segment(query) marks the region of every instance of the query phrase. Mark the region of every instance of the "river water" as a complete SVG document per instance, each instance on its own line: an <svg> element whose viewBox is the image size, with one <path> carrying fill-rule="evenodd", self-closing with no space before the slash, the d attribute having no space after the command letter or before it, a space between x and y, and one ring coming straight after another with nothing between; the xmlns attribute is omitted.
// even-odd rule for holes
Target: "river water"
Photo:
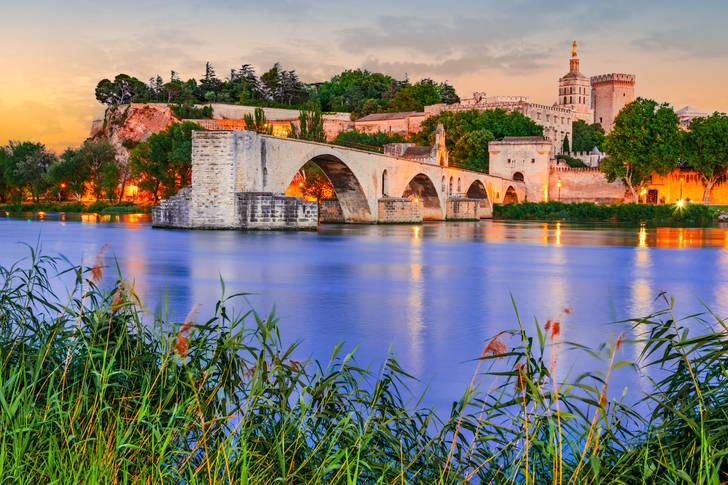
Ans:
<svg viewBox="0 0 728 485"><path fill-rule="evenodd" d="M490 221L414 225L375 225L323 226L316 232L189 231L153 229L144 215L107 217L35 216L28 218L0 217L0 265L8 265L29 254L19 242L40 243L45 254L63 254L74 262L91 264L102 245L110 243L105 262L113 266L115 258L148 309L156 312L167 294L171 316L182 321L194 304L200 304L200 319L209 316L220 293L220 276L225 282L227 292L253 292L240 306L250 305L263 315L275 307L284 341L301 341L297 357L327 360L336 343L343 340L346 351L358 346L356 357L361 364L380 365L391 347L402 367L420 380L411 386L416 393L429 384L426 404L448 409L452 401L459 398L469 383L478 357L491 337L500 331L518 327L511 296L527 329L557 317L561 322L561 339L594 346L613 340L623 331L633 337L630 327L609 322L645 315L666 305L657 297L662 291L675 295L677 316L703 311L702 302L720 316L728 316L728 232L725 227L699 228L620 227L615 225ZM601 366L568 352L560 358L557 373L561 377ZM613 394L644 388L645 378L624 370L613 381ZM634 359L638 347L625 348L619 359Z"/></svg>

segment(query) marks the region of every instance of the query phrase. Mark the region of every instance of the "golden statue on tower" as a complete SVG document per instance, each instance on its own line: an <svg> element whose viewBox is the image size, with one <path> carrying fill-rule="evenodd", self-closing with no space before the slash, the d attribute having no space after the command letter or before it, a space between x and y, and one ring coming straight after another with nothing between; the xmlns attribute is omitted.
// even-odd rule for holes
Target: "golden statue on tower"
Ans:
<svg viewBox="0 0 728 485"><path fill-rule="evenodd" d="M577 57L577 45L576 40L573 41L572 52L572 57Z"/></svg>

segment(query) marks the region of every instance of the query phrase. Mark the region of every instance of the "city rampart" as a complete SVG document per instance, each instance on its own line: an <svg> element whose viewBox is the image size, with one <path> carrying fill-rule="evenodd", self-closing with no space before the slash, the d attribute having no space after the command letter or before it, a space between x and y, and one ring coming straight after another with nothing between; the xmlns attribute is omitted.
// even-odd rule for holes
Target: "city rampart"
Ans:
<svg viewBox="0 0 728 485"><path fill-rule="evenodd" d="M548 183L550 199L568 202L583 202L588 201L600 203L612 203L624 201L628 189L620 180L609 183L603 173L597 168L577 168L554 166L549 173Z"/></svg>

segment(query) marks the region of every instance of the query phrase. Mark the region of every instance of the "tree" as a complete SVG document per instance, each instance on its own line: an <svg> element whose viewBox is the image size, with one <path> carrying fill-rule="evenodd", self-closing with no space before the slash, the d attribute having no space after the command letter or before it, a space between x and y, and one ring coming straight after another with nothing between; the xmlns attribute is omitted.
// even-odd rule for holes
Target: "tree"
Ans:
<svg viewBox="0 0 728 485"><path fill-rule="evenodd" d="M316 200L320 214L320 207L321 199L333 197L335 193L331 181L315 163L309 161L301 168L300 173L304 180L302 188L302 193L305 198Z"/></svg>
<svg viewBox="0 0 728 485"><path fill-rule="evenodd" d="M277 90L280 82L280 63L276 62L269 70L260 76L260 81L262 85L263 94L265 98L271 99L273 95Z"/></svg>
<svg viewBox="0 0 728 485"><path fill-rule="evenodd" d="M402 143L406 141L404 137L397 133L389 134L379 131L375 133L366 133L352 130L339 132L335 138L331 143L335 145L347 146L357 148L370 149L373 147L381 147L386 144L393 143Z"/></svg>
<svg viewBox="0 0 728 485"><path fill-rule="evenodd" d="M663 176L676 167L681 148L679 125L679 119L670 106L665 103L660 105L655 101L638 97L636 100L626 105L616 117L613 130L605 139L604 146L607 157L602 163L600 167L610 182L620 178L629 189L634 201L639 200L634 186L640 187L653 172Z"/></svg>
<svg viewBox="0 0 728 485"><path fill-rule="evenodd" d="M571 147L573 152L589 152L596 147L601 151L603 147L603 143L605 134L604 130L599 123L588 124L582 120L578 120L572 123L572 142Z"/></svg>
<svg viewBox="0 0 728 485"><path fill-rule="evenodd" d="M105 138L93 140L86 140L79 149L76 155L79 159L76 163L80 167L88 174L88 180L92 192L96 200L100 199L104 193L107 199L112 199L117 189L111 187L111 182L108 177L113 171L110 166L116 167L116 151L109 141Z"/></svg>
<svg viewBox="0 0 728 485"><path fill-rule="evenodd" d="M460 99L456 92L455 88L446 81L439 84L438 89L438 93L440 98L440 102L447 104L452 104L460 102Z"/></svg>
<svg viewBox="0 0 728 485"><path fill-rule="evenodd" d="M460 163L464 168L487 172L489 159L488 148L488 143L496 139L488 129L480 129L468 132L457 141L450 156L450 160L456 163Z"/></svg>
<svg viewBox="0 0 728 485"><path fill-rule="evenodd" d="M35 202L39 201L40 195L46 192L48 188L48 183L45 176L48 167L57 161L56 155L44 149L34 151L18 161L14 171L16 179L23 185L28 187Z"/></svg>
<svg viewBox="0 0 728 485"><path fill-rule="evenodd" d="M474 110L454 112L444 111L434 116L430 116L421 123L421 131L414 135L415 142L419 145L434 145L435 132L438 124L442 123L446 133L446 142L448 150L453 151L456 144L466 133L483 129L489 131L497 141L507 136L543 136L543 128L521 113L515 112L507 112L501 109L481 111Z"/></svg>
<svg viewBox="0 0 728 485"><path fill-rule="evenodd" d="M323 118L319 105L309 105L306 110L299 111L299 126L298 128L291 122L291 132L289 137L299 139L324 143L326 142L326 136L323 125Z"/></svg>
<svg viewBox="0 0 728 485"><path fill-rule="evenodd" d="M0 150L1 165L3 169L3 182L5 186L5 197L18 201L22 200L26 192L30 191L35 200L48 186L44 176L46 168L53 163L55 155L46 151L44 144L31 142L11 142Z"/></svg>
<svg viewBox="0 0 728 485"><path fill-rule="evenodd" d="M690 122L689 131L683 134L683 157L688 164L700 174L705 188L703 198L704 203L708 202L711 189L721 178L726 176L728 168L728 115L716 112L707 118L695 118Z"/></svg>
<svg viewBox="0 0 728 485"><path fill-rule="evenodd" d="M273 126L268 125L266 117L263 108L256 108L254 112L254 116L249 114L244 114L244 121L246 126L246 130L254 131L261 134L272 135L273 131Z"/></svg>
<svg viewBox="0 0 728 485"><path fill-rule="evenodd" d="M562 152L565 153L569 153L571 152L570 145L569 141L568 134L564 137L562 148Z"/></svg>
<svg viewBox="0 0 728 485"><path fill-rule="evenodd" d="M124 74L118 74L113 81L106 79L101 80L97 85L95 92L96 99L101 103L110 106L114 105L127 104L133 101L147 101L149 97L149 88L145 83L134 77Z"/></svg>
<svg viewBox="0 0 728 485"><path fill-rule="evenodd" d="M180 189L190 184L191 180L191 138L193 130L203 130L201 126L195 123L187 121L180 123L174 123L161 132L152 135L145 141L139 144L132 150L129 163L131 176L138 181L140 189L150 192L154 199L154 203L158 203L160 192L165 197L172 196Z"/></svg>
<svg viewBox="0 0 728 485"><path fill-rule="evenodd" d="M84 159L79 154L79 150L68 148L60 157L59 161L51 165L48 169L46 175L47 180L51 187L51 191L58 195L59 198L63 198L66 193L70 193L78 201L80 201L91 178L90 170Z"/></svg>

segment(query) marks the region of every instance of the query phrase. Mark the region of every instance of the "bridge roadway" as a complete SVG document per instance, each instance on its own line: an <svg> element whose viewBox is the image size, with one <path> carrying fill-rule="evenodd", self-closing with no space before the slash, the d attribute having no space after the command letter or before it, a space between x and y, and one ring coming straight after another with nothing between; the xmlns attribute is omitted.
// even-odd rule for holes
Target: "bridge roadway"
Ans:
<svg viewBox="0 0 728 485"><path fill-rule="evenodd" d="M196 228L240 228L240 194L251 193L284 194L297 173L306 162L311 161L321 168L333 185L345 223L378 223L378 200L384 197L416 197L421 200L423 219L445 220L447 213L448 198L461 196L480 199L479 217L492 217L492 204L507 201L521 202L526 196L524 182L505 179L483 173L321 143L264 135L250 131L228 130L193 131L192 142L192 184L170 200L164 201L153 214L154 225Z"/></svg>

